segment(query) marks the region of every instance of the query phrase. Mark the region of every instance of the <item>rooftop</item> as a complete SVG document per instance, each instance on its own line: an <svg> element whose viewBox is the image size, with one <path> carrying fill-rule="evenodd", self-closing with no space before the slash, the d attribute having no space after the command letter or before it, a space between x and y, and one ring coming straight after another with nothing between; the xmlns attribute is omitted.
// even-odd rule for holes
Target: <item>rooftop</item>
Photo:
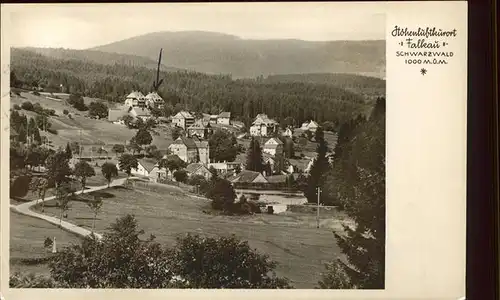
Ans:
<svg viewBox="0 0 500 300"><path fill-rule="evenodd" d="M149 172L153 170L153 169L157 164L158 163L154 160L150 159L139 159L138 162Z"/></svg>
<svg viewBox="0 0 500 300"><path fill-rule="evenodd" d="M209 127L208 123L206 126L203 121L203 120L199 119L201 120L194 121L196 122L192 124L192 125L187 128L190 129L205 129L208 125Z"/></svg>
<svg viewBox="0 0 500 300"><path fill-rule="evenodd" d="M145 96L139 91L134 91L130 93L126 98L142 98Z"/></svg>
<svg viewBox="0 0 500 300"><path fill-rule="evenodd" d="M272 138L268 139L265 143L265 146L272 146L281 145L284 143L278 138Z"/></svg>
<svg viewBox="0 0 500 300"><path fill-rule="evenodd" d="M258 114L255 119L253 123L251 124L256 125L262 125L262 124L266 125L270 125L277 124L277 123L275 120L271 119L265 114Z"/></svg>
<svg viewBox="0 0 500 300"><path fill-rule="evenodd" d="M218 118L230 118L231 114L230 112L221 112L218 116Z"/></svg>
<svg viewBox="0 0 500 300"><path fill-rule="evenodd" d="M186 111L181 111L177 113L173 118L187 118L192 119L194 118L192 114Z"/></svg>
<svg viewBox="0 0 500 300"><path fill-rule="evenodd" d="M231 182L252 182L256 177L260 175L260 173L258 172L247 170L242 170L240 173L231 178L230 179Z"/></svg>
<svg viewBox="0 0 500 300"><path fill-rule="evenodd" d="M189 164L186 168L186 171L189 173L193 173L195 172L202 167L204 166L200 163L191 163L193 164Z"/></svg>
<svg viewBox="0 0 500 300"><path fill-rule="evenodd" d="M150 99L155 101L159 101L163 100L161 96L157 95L159 94L155 92L152 92L147 95L146 96L147 99Z"/></svg>
<svg viewBox="0 0 500 300"><path fill-rule="evenodd" d="M133 110L136 112L137 116L144 116L148 117L152 115L151 114L150 110L146 108L134 107L133 106Z"/></svg>

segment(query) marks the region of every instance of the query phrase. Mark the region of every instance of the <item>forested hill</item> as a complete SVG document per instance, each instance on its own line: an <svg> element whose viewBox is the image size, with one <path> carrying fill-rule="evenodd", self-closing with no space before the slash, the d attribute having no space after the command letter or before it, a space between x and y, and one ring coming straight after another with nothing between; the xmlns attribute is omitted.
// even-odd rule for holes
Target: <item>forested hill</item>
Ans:
<svg viewBox="0 0 500 300"><path fill-rule="evenodd" d="M156 59L159 49L163 47L165 63L171 66L211 74L231 74L235 78L252 78L262 75L312 73L349 73L366 74L383 78L385 74L385 40L357 41L309 41L290 39L266 40L258 40L242 39L235 36L211 32L188 31L180 32L163 32L151 33L96 47L91 49L108 52L137 55Z"/></svg>
<svg viewBox="0 0 500 300"><path fill-rule="evenodd" d="M160 76L165 80L158 93L167 101L167 108L176 111L187 108L193 111L209 113L218 113L222 111L230 111L235 118L247 122L260 113L265 113L281 121L288 117L292 117L297 125L304 121L312 118L320 122L329 121L341 123L367 110L365 100L361 95L333 85L289 82L266 82L262 79L233 80L229 75L209 75L201 73L184 71L170 72L163 71ZM41 86L45 89L57 91L62 83L65 92L74 93L81 93L87 96L105 99L109 101L123 102L125 96L133 90L139 90L147 94L151 89L155 72L149 68L115 64L111 65L99 64L75 59L69 60L55 59L25 50L13 49L11 53L11 69L22 86Z"/></svg>
<svg viewBox="0 0 500 300"><path fill-rule="evenodd" d="M102 64L111 65L118 64L141 67L157 69L157 62L158 56L154 59L135 55L121 54L111 53L94 50L81 50L57 48L45 48L28 47L24 48L20 48L19 51L29 51L53 58L58 59L73 59ZM161 64L161 69L168 71L178 71L179 69ZM15 49L12 51L16 51L19 49Z"/></svg>
<svg viewBox="0 0 500 300"><path fill-rule="evenodd" d="M310 74L294 74L272 75L267 77L265 81L269 83L286 82L301 82L319 84L327 84L341 87L368 97L378 97L385 96L386 90L386 81L383 79L373 77L354 74L337 73L333 74L329 73L314 73Z"/></svg>

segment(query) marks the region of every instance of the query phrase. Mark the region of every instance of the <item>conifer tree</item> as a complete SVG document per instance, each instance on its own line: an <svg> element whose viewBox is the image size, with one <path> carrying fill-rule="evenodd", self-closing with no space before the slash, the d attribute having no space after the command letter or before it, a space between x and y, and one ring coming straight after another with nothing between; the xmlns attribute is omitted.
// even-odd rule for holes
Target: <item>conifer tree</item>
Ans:
<svg viewBox="0 0 500 300"><path fill-rule="evenodd" d="M17 139L18 142L25 143L27 142L27 134L24 126L20 126L18 130L18 134Z"/></svg>
<svg viewBox="0 0 500 300"><path fill-rule="evenodd" d="M73 155L72 152L69 142L68 142L65 149L65 153L67 158L70 159L71 159Z"/></svg>
<svg viewBox="0 0 500 300"><path fill-rule="evenodd" d="M317 149L316 148L317 155L312 165L307 180L307 184L304 193L306 197L310 203L317 203L317 188L322 186L324 181L324 177L327 172L329 168L329 164L328 160L327 155L328 148L327 143L321 135L319 135ZM324 197L323 195L320 195L320 202L323 203Z"/></svg>
<svg viewBox="0 0 500 300"><path fill-rule="evenodd" d="M40 135L38 127L35 127L33 131L33 139L36 143L40 145L41 143L42 145L42 140Z"/></svg>
<svg viewBox="0 0 500 300"><path fill-rule="evenodd" d="M261 173L264 169L264 165L262 155L262 150L261 150L259 142L254 138L253 137L248 148L247 154L246 165L246 170L248 170L255 171Z"/></svg>
<svg viewBox="0 0 500 300"><path fill-rule="evenodd" d="M344 234L335 234L338 246L347 257L347 261L335 260L327 264L327 269L318 285L323 288L333 288L384 289L385 267L385 152L385 98L379 98L369 119L365 122L359 122L354 128L350 128L350 134L343 146L341 155L336 158L333 168L326 180L325 187L331 187L322 192L332 195L338 195L346 213L355 222L353 227L344 226Z"/></svg>

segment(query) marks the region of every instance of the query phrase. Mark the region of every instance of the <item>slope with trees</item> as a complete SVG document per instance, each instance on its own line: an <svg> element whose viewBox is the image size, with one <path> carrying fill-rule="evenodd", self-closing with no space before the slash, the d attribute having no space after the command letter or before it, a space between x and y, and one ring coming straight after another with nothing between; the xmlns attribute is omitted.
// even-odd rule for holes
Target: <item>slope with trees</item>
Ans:
<svg viewBox="0 0 500 300"><path fill-rule="evenodd" d="M265 113L281 122L290 116L298 124L312 118L318 122L330 121L342 124L366 108L365 99L360 95L330 84L314 84L299 82L265 82L255 79L234 80L228 75L210 75L189 71L169 72L161 71L160 76L164 81L158 92L166 101L164 108L169 113L175 113L179 110L189 108L190 111L217 113L221 111L229 111L235 118L247 123L260 113ZM72 95L79 93L88 97L99 98L115 102L123 102L123 97L133 90L150 91L152 83L155 79L155 74L148 68L123 65L105 65L76 60L62 60L45 57L26 50L13 49L11 58L12 69L19 80L30 89L35 82L48 90L58 88L62 83Z"/></svg>
<svg viewBox="0 0 500 300"><path fill-rule="evenodd" d="M354 227L344 226L344 233L336 233L335 237L340 248L347 257L347 261L335 260L328 264L322 279L319 283L322 288L384 289L385 265L385 182L385 98L379 98L369 120L353 123L352 127L341 131L332 169L327 174L323 188L326 196L340 202L348 216L354 220Z"/></svg>

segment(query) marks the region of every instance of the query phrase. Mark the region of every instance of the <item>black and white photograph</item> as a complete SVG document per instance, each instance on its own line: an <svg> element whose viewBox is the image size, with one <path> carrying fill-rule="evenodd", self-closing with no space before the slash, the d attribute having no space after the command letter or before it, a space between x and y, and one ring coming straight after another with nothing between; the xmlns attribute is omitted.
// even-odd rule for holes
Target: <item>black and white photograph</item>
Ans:
<svg viewBox="0 0 500 300"><path fill-rule="evenodd" d="M385 288L386 256L386 14L361 10L315 6L237 3L173 4L61 4L21 6L10 11L10 80L8 121L9 145L9 288L136 289L354 289L381 290Z"/></svg>

